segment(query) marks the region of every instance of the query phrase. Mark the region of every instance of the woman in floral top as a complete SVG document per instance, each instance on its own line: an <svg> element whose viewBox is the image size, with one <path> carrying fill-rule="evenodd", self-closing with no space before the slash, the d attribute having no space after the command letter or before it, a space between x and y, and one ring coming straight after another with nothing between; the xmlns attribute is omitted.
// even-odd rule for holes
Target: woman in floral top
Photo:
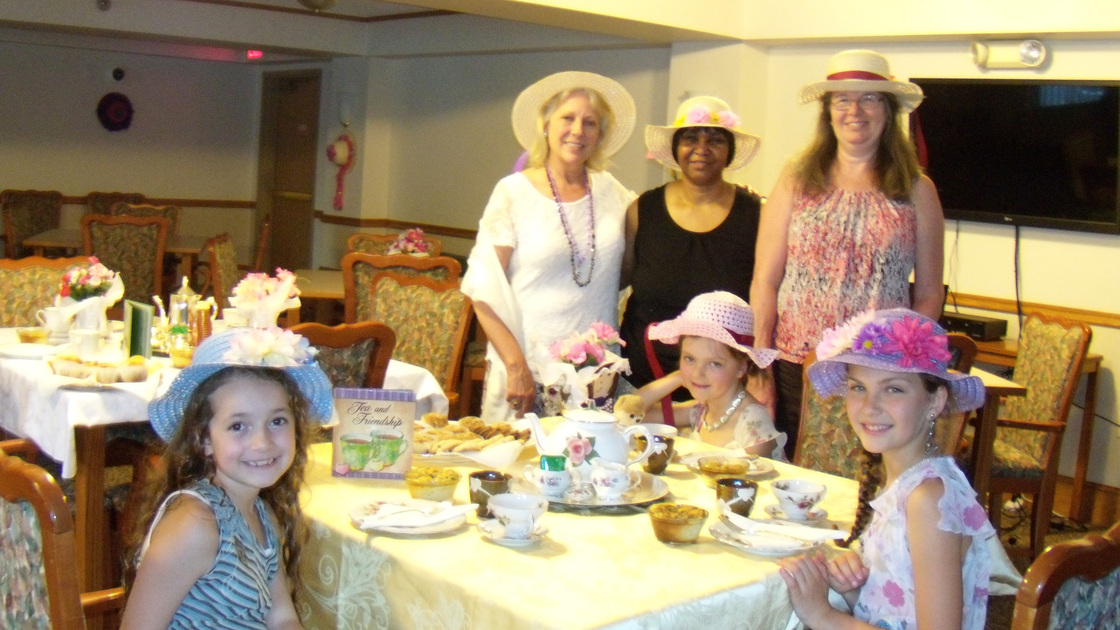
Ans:
<svg viewBox="0 0 1120 630"><path fill-rule="evenodd" d="M845 393L850 422L866 451L856 521L847 544L859 537L860 552L850 551L827 562L822 555L783 560L781 574L789 588L795 612L805 625L815 628L858 628L983 630L985 623L991 562L986 540L995 534L966 479L950 457L941 456L934 434L939 417L981 407L985 389L979 378L949 371L946 366L950 356L945 331L932 320L905 308L861 314L840 327L826 332L816 352L820 360L808 369L809 380L822 397ZM829 605L827 594L830 587L841 594L852 609L851 617Z"/></svg>

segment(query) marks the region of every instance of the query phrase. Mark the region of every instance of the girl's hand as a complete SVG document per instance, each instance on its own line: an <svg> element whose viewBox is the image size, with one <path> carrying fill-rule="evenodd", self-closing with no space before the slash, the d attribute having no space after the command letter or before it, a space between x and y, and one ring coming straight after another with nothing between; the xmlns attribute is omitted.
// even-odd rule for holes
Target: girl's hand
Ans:
<svg viewBox="0 0 1120 630"><path fill-rule="evenodd" d="M827 563L829 579L829 584L831 588L841 594L858 589L863 586L869 575L869 571L863 564L860 555L854 551L850 550L837 557Z"/></svg>
<svg viewBox="0 0 1120 630"><path fill-rule="evenodd" d="M515 418L520 418L527 412L533 411L536 403L536 385L529 368L526 362L522 361L507 365L507 376L506 399L510 407L515 413Z"/></svg>
<svg viewBox="0 0 1120 630"><path fill-rule="evenodd" d="M816 628L829 627L826 621L827 617L835 612L828 600L829 578L827 564L822 554L817 554L812 556L788 558L779 561L780 569L779 573L788 586L791 600L796 615L805 626Z"/></svg>

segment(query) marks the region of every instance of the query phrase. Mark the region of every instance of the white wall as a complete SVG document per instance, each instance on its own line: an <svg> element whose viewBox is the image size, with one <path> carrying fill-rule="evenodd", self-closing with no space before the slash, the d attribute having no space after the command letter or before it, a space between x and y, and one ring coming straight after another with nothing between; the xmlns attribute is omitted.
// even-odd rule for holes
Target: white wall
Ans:
<svg viewBox="0 0 1120 630"><path fill-rule="evenodd" d="M799 105L796 97L804 84L822 80L829 55L846 48L871 47L889 56L892 72L898 77L1003 78L1069 78L1120 79L1120 48L1115 40L1048 41L1053 61L1042 71L1002 70L981 71L970 61L967 42L891 44L884 43L781 47L769 50L769 79L766 92L767 123L763 139L764 168L763 183L768 190L772 186L784 162L804 146L811 134L817 109L811 104ZM1024 228L1020 240L1020 296L1021 300L1120 314L1120 285L1114 270L1120 267L1120 236ZM965 222L949 222L946 233L946 281L958 292L1015 300L1014 231L1011 227ZM1091 481L1120 487L1120 431L1117 427L1116 359L1120 356L1120 330L1096 326L1090 351L1105 356L1097 413L1112 421L1096 420L1089 475ZM1072 476L1076 451L1074 447L1081 420L1080 409L1074 409L1064 442L1061 473ZM1017 334L1018 324L1011 321L1009 336ZM989 316L1007 318L1005 314L972 312ZM1083 402L1083 393L1078 393L1077 404Z"/></svg>

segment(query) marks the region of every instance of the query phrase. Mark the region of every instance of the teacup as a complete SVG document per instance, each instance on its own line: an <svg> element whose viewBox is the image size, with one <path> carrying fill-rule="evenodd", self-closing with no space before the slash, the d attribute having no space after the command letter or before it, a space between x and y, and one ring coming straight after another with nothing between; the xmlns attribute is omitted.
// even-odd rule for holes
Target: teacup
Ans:
<svg viewBox="0 0 1120 630"><path fill-rule="evenodd" d="M823 484L811 481L799 479L771 481L771 491L777 499L780 507L786 518L792 520L809 520L813 508L826 496L827 490Z"/></svg>
<svg viewBox="0 0 1120 630"><path fill-rule="evenodd" d="M488 506L488 502L491 497L508 492L511 476L494 470L485 470L469 473L469 492L471 502L478 505L476 512L479 518L487 518L491 516L491 512Z"/></svg>
<svg viewBox="0 0 1120 630"><path fill-rule="evenodd" d="M508 493L491 496L488 502L488 507L504 529L504 538L525 539L530 537L536 526L537 521L548 510L548 501L544 496L522 493Z"/></svg>
<svg viewBox="0 0 1120 630"><path fill-rule="evenodd" d="M375 433L374 438L379 444L379 457L384 463L386 467L394 465L397 460L407 447L408 442L403 439L403 432L393 429L381 429Z"/></svg>
<svg viewBox="0 0 1120 630"><path fill-rule="evenodd" d="M48 331L49 335L56 337L65 337L70 328L70 320L59 307L51 306L37 311L36 318L40 325Z"/></svg>
<svg viewBox="0 0 1120 630"><path fill-rule="evenodd" d="M560 496L570 487L572 480L571 472L567 470L544 470L530 464L525 467L523 475L526 480L538 487L543 494L554 497Z"/></svg>
<svg viewBox="0 0 1120 630"><path fill-rule="evenodd" d="M591 483L599 499L615 499L636 486L640 481L640 474L636 471L631 471L625 465L615 462L601 462L598 458L592 462Z"/></svg>
<svg viewBox="0 0 1120 630"><path fill-rule="evenodd" d="M677 429L672 426L661 424L646 425L650 432L653 443L653 447L642 465L644 470L648 473L658 475L663 474L674 453L675 440L678 434ZM639 451L644 451L646 444L645 436L637 435L635 439Z"/></svg>
<svg viewBox="0 0 1120 630"><path fill-rule="evenodd" d="M737 478L724 478L717 481L715 486L717 501L717 505L724 505L732 512L744 517L749 517L757 496L758 485L753 481Z"/></svg>
<svg viewBox="0 0 1120 630"><path fill-rule="evenodd" d="M70 330L69 335L70 343L76 355L83 361L96 361L100 350L102 336L100 330Z"/></svg>
<svg viewBox="0 0 1120 630"><path fill-rule="evenodd" d="M361 471L369 462L373 454L373 447L374 443L368 434L345 434L340 439L342 457L350 471Z"/></svg>

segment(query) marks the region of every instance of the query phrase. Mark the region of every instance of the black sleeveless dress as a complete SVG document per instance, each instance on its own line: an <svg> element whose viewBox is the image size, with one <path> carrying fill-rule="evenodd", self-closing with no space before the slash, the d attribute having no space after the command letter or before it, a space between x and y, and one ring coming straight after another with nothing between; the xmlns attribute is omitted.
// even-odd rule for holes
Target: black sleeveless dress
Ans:
<svg viewBox="0 0 1120 630"><path fill-rule="evenodd" d="M707 292L723 290L748 300L755 258L755 244L759 225L760 198L739 188L728 217L713 230L702 233L690 232L677 225L670 216L665 200L666 186L644 192L638 199L639 222L634 247L633 291L622 320L620 335L626 343L622 350L633 372L627 379L638 388L655 378L645 355L644 335L648 324L677 317L694 296ZM678 369L679 352L676 346L654 342L654 347L665 373Z"/></svg>

